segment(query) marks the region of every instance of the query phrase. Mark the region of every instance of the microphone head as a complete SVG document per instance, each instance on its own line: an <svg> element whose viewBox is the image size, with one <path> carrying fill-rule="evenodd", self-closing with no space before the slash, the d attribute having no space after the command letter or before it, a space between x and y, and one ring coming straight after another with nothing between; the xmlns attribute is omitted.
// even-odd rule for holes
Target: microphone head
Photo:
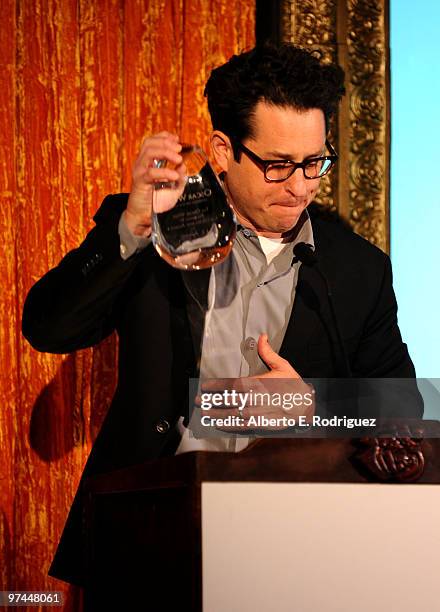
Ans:
<svg viewBox="0 0 440 612"><path fill-rule="evenodd" d="M294 254L300 262L308 266L312 266L318 263L318 259L313 250L312 246L304 242L296 244L293 250Z"/></svg>

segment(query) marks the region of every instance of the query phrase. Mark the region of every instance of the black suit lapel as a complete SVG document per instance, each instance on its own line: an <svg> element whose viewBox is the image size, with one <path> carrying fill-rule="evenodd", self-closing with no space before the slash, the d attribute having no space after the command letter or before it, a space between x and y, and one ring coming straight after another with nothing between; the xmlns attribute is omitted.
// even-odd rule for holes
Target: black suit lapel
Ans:
<svg viewBox="0 0 440 612"><path fill-rule="evenodd" d="M323 281L313 268L301 265L292 312L280 351L280 355L288 360L299 373L305 372L308 366L312 347L323 343L331 343L332 337L330 333L331 325L328 301Z"/></svg>
<svg viewBox="0 0 440 612"><path fill-rule="evenodd" d="M171 298L171 319L172 345L176 358L177 368L175 374L179 378L179 372L184 372L186 378L191 377L197 377L199 373L201 353L201 346L205 316L208 306L208 293L210 274L210 268L193 272L180 272L176 270L172 271L173 280L170 284Z"/></svg>
<svg viewBox="0 0 440 612"><path fill-rule="evenodd" d="M202 311L208 309L208 292L211 269L212 268L202 269L203 270L189 272L185 271L180 272L186 289Z"/></svg>
<svg viewBox="0 0 440 612"><path fill-rule="evenodd" d="M338 353L338 347L325 282L315 268L302 265L300 267L294 304L286 332L280 351L280 355L288 360L300 375L308 376L317 370L313 364L320 360L328 362L328 375L332 375L334 368L337 369ZM337 271L332 260L332 242L327 235L322 232L319 223L312 223L314 235L315 251L318 258L320 268L328 280L330 287Z"/></svg>

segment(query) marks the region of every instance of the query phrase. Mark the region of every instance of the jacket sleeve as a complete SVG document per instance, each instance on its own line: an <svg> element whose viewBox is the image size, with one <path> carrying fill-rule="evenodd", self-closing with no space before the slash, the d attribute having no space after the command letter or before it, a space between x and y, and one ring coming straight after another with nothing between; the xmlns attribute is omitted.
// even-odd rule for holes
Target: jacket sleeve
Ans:
<svg viewBox="0 0 440 612"><path fill-rule="evenodd" d="M32 287L25 301L22 322L23 334L33 347L41 352L65 353L92 346L111 334L116 327L118 316L118 306L124 287L139 262L140 254L136 254L124 261L120 254L120 241L118 231L119 220L127 202L127 194L107 196L94 218L95 225L80 246L67 254L56 267L51 270Z"/></svg>
<svg viewBox="0 0 440 612"><path fill-rule="evenodd" d="M382 278L373 308L365 322L362 337L354 363L354 375L366 377L415 377L415 371L405 343L403 343L397 320L397 304L392 284L392 275L391 264L388 256L382 254L383 258Z"/></svg>
<svg viewBox="0 0 440 612"><path fill-rule="evenodd" d="M366 321L361 342L354 362L353 375L359 378L359 409L361 414L371 412L371 406L374 405L376 414L384 418L394 417L398 418L419 417L423 416L423 400L419 392L415 378L416 373L406 345L402 339L397 320L397 304L392 284L392 272L390 258L384 255L383 274L374 309Z"/></svg>

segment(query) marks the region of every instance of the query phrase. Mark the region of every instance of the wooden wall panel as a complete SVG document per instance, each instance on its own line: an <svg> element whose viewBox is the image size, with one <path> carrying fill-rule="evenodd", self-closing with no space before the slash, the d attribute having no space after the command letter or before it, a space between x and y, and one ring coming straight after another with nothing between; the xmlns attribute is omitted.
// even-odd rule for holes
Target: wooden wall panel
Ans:
<svg viewBox="0 0 440 612"><path fill-rule="evenodd" d="M357 232L386 252L389 252L389 172L390 150L389 27L389 0L280 0L281 38L314 50L325 61L336 61L344 68L346 75L346 93L330 135L339 154L338 170L324 177L319 196L320 202L336 210Z"/></svg>

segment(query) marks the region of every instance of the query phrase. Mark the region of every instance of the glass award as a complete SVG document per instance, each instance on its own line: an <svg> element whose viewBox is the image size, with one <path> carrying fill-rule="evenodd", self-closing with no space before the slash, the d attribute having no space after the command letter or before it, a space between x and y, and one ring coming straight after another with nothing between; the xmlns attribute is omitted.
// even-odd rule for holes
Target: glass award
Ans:
<svg viewBox="0 0 440 612"><path fill-rule="evenodd" d="M231 251L236 232L236 223L235 216L219 178L211 166L204 152L196 145L183 145L181 152L187 171L187 182L175 205L177 184L170 182L158 182L154 184L152 217L152 240L157 251L164 260L174 267L185 270L198 270L210 267L223 261ZM155 167L163 167L167 162L163 160L155 160Z"/></svg>

